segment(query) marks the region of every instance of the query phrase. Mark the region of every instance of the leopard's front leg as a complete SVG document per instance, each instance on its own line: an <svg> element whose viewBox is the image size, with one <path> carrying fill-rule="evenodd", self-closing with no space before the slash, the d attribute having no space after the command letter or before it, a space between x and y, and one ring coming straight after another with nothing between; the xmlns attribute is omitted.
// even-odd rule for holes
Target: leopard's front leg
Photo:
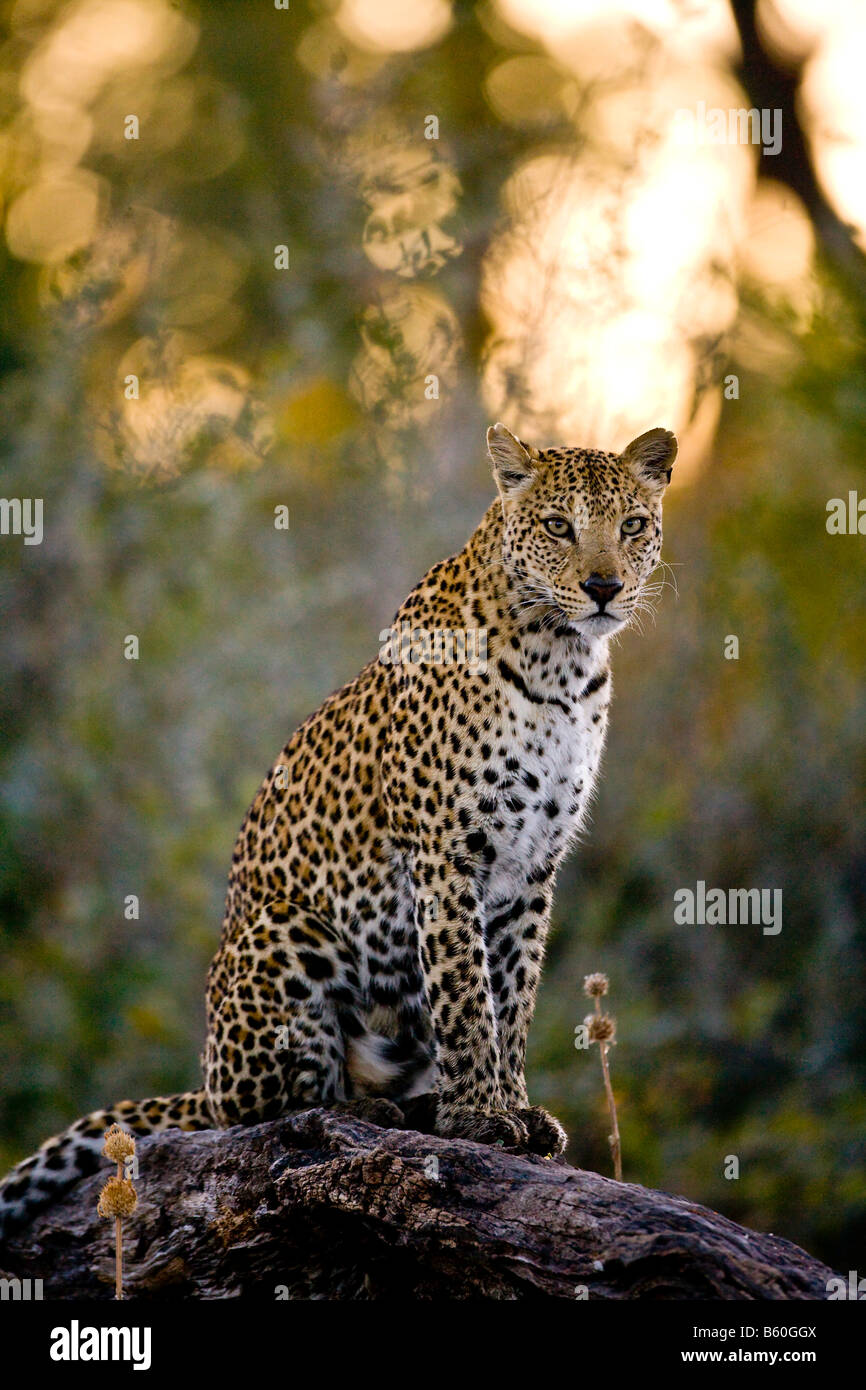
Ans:
<svg viewBox="0 0 866 1390"><path fill-rule="evenodd" d="M413 870L421 962L436 1041L438 1069L436 1130L440 1135L526 1148L529 1138L527 1126L513 1110L509 1114L502 1076L482 919L475 884L445 857L418 856Z"/></svg>
<svg viewBox="0 0 866 1390"><path fill-rule="evenodd" d="M500 1063L500 1088L509 1111L528 1127L529 1147L535 1152L559 1154L564 1148L568 1138L559 1122L541 1107L530 1106L525 1079L525 1060L528 1031L532 1019L549 923L553 892L553 881L552 876L541 883L534 879L527 880L522 893L511 902L502 904L489 915L485 927L488 968L497 1024L497 1035Z"/></svg>

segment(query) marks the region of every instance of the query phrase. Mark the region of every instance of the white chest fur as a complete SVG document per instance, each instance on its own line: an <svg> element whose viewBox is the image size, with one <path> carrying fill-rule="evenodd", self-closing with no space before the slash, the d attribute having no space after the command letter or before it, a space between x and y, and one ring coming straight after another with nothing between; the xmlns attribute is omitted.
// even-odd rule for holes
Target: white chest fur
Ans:
<svg viewBox="0 0 866 1390"><path fill-rule="evenodd" d="M506 661L504 671L499 669L500 715L495 739L490 737L491 756L480 764L480 807L484 829L496 856L489 866L484 896L487 909L512 899L526 882L527 874L560 860L584 820L597 775L606 732L610 679L606 663L596 662L563 684L559 673L539 671L524 678L518 669Z"/></svg>

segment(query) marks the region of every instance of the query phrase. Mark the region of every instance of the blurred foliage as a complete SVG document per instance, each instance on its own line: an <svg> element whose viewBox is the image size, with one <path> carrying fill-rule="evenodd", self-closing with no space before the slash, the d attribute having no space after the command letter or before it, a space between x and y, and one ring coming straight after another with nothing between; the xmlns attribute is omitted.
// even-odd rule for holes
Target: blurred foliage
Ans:
<svg viewBox="0 0 866 1390"><path fill-rule="evenodd" d="M9 1164L88 1107L194 1085L203 1033L203 977L218 937L224 881L237 824L265 769L293 726L372 655L379 631L425 567L461 546L491 496L481 439L489 417L589 443L606 388L619 401L630 377L594 382L582 437L580 391L542 401L537 362L594 356L544 277L498 298L491 276L562 207L563 178L586 162L610 173L610 228L642 144L605 150L593 125L592 83L485 5L425 3L430 39L391 53L360 41L332 7L153 0L33 0L4 7L11 34L0 54L0 179L6 214L0 354L4 496L44 498L43 544L0 543L2 775L0 790L0 1159ZM659 407L637 425L676 424L695 442L666 508L666 554L677 580L650 629L620 641L611 739L592 824L560 880L548 964L531 1041L531 1093L567 1123L574 1162L610 1170L598 1058L573 1050L584 973L606 970L619 1034L612 1058L627 1178L687 1194L747 1223L791 1237L843 1270L856 1265L866 1228L866 1047L863 538L826 534L826 500L862 486L866 422L862 304L855 289L820 261L788 291L706 252L705 279L691 274L664 330L688 343L692 372L686 397L661 352ZM783 888L784 928L675 926L673 892L696 883ZM599 314L617 296L616 259L586 250ZM647 32L627 39L654 84L661 53ZM520 223L542 170L551 172L545 195ZM739 399L722 398L722 373L739 374ZM140 660L123 659L126 634L140 637ZM723 659L726 635L739 635L740 660ZM740 1156L739 1181L724 1180L726 1155ZM127 895L140 897L141 920L124 919ZM123 139L130 112L140 119L139 140ZM423 139L428 114L437 114L440 139ZM289 507L289 530L274 528L276 507ZM274 267L278 245L289 248L289 270Z"/></svg>

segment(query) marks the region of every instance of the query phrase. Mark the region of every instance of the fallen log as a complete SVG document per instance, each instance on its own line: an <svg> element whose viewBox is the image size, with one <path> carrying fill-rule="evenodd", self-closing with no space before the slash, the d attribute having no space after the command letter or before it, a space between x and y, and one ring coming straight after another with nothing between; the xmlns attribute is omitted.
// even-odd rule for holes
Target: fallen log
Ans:
<svg viewBox="0 0 866 1390"><path fill-rule="evenodd" d="M834 1272L785 1239L750 1231L692 1201L569 1167L563 1162L407 1130L382 1129L362 1119L319 1108L248 1128L182 1134L175 1130L138 1141L137 1211L124 1225L124 1290L126 1299L169 1300L237 1297L359 1300L382 1299L823 1300ZM114 1288L113 1224L97 1216L97 1196L112 1167L106 1163L105 1173L86 1180L7 1241L0 1260L5 1278L42 1280L44 1299L112 1299Z"/></svg>

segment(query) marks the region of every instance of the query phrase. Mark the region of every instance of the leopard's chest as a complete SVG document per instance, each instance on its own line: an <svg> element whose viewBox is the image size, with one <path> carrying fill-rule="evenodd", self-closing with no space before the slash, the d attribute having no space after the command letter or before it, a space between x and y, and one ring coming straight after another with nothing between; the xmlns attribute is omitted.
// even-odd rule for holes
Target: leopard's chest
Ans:
<svg viewBox="0 0 866 1390"><path fill-rule="evenodd" d="M556 865L584 820L598 770L606 733L609 692L607 677L602 685L583 694L590 680L586 679L561 699L555 692L548 698L507 685L505 689L494 751L482 766L477 807L487 842L485 872L485 898L488 905L508 900L525 884L529 875Z"/></svg>

